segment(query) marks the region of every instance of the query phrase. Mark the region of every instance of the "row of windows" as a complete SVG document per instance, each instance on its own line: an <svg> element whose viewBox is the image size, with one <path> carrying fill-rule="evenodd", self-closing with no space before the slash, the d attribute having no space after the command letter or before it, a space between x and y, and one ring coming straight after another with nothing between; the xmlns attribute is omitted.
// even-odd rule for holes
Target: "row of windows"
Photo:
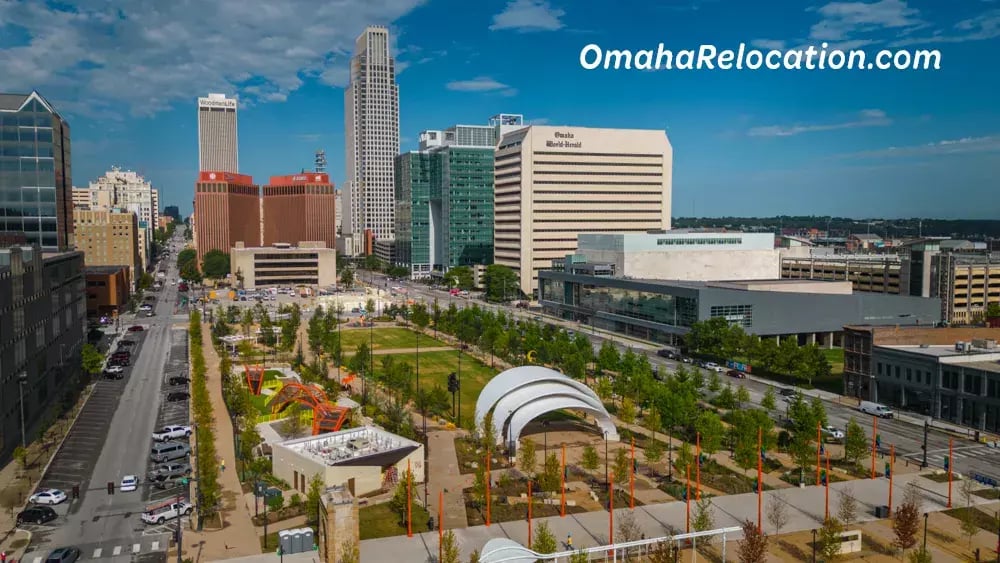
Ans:
<svg viewBox="0 0 1000 563"><path fill-rule="evenodd" d="M742 244L742 238L738 237L728 237L726 238L700 238L692 239L686 238L682 239L678 238L666 238L657 240L657 245L722 245L729 244L738 245Z"/></svg>
<svg viewBox="0 0 1000 563"><path fill-rule="evenodd" d="M748 329L752 327L753 321L753 309L752 305L724 305L720 306L710 306L710 318L722 317L732 324L740 326Z"/></svg>
<svg viewBox="0 0 1000 563"><path fill-rule="evenodd" d="M659 153L644 154L624 153L601 153L579 152L572 152L572 156L583 156L606 157L619 158L626 157L649 158L663 158L663 154ZM534 156L543 155L566 157L567 153L556 151L533 151ZM571 164L578 164L578 162L574 162Z"/></svg>

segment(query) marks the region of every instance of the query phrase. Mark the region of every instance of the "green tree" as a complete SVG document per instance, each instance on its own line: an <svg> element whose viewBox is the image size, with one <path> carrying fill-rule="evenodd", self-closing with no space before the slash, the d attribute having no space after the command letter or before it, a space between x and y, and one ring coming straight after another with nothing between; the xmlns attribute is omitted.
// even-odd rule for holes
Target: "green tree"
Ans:
<svg viewBox="0 0 1000 563"><path fill-rule="evenodd" d="M444 282L450 287L456 287L465 290L470 290L474 288L474 276L471 267L467 266L457 266L448 270L444 277Z"/></svg>
<svg viewBox="0 0 1000 563"><path fill-rule="evenodd" d="M720 448L725 429L720 418L715 412L706 410L701 413L698 417L695 424L696 429L701 435L701 447L704 452L710 455L718 451Z"/></svg>
<svg viewBox="0 0 1000 563"><path fill-rule="evenodd" d="M588 471L591 472L595 471L599 467L600 459L596 449L593 445L587 444L582 453L581 462L581 466Z"/></svg>
<svg viewBox="0 0 1000 563"><path fill-rule="evenodd" d="M727 384L719 393L716 397L714 403L722 409L734 409L737 405L736 395L731 385Z"/></svg>
<svg viewBox="0 0 1000 563"><path fill-rule="evenodd" d="M751 399L749 391L743 386L738 386L736 394L736 401L738 409L742 409L744 404L749 403Z"/></svg>
<svg viewBox="0 0 1000 563"><path fill-rule="evenodd" d="M305 505L307 524L312 525L317 525L319 521L319 512L321 508L321 497L325 488L325 484L322 477L317 473L310 480Z"/></svg>
<svg viewBox="0 0 1000 563"><path fill-rule="evenodd" d="M534 533L534 540L532 546L532 550L540 554L546 554L555 553L557 548L557 542L555 537L548 525L547 521L543 520L537 524Z"/></svg>
<svg viewBox="0 0 1000 563"><path fill-rule="evenodd" d="M518 455L519 466L522 472L529 476L533 476L535 472L537 463L536 456L536 448L534 442L529 438L524 438L521 442L520 448L517 455Z"/></svg>
<svg viewBox="0 0 1000 563"><path fill-rule="evenodd" d="M678 447L676 455L674 457L674 464L677 469L683 472L687 466L693 466L694 462L694 456L691 445L687 442L682 442L680 446Z"/></svg>
<svg viewBox="0 0 1000 563"><path fill-rule="evenodd" d="M863 429L852 417L848 422L845 430L844 449L844 456L847 461L858 464L863 457L869 453L869 446L867 438Z"/></svg>
<svg viewBox="0 0 1000 563"><path fill-rule="evenodd" d="M230 272L230 258L229 254L217 249L212 249L205 254L202 260L202 271L206 277L217 279L225 278Z"/></svg>
<svg viewBox="0 0 1000 563"><path fill-rule="evenodd" d="M442 555L440 563L460 563L460 554L458 541L453 531L449 529L444 533L441 547Z"/></svg>
<svg viewBox="0 0 1000 563"><path fill-rule="evenodd" d="M349 267L345 268L341 271L340 281L342 285L348 289L350 289L354 286L355 280L355 273L353 269Z"/></svg>
<svg viewBox="0 0 1000 563"><path fill-rule="evenodd" d="M177 256L177 265L179 270L181 270L187 265L191 263L196 263L197 259L197 251L191 248L187 248L180 251Z"/></svg>
<svg viewBox="0 0 1000 563"><path fill-rule="evenodd" d="M14 449L13 456L18 462L22 470L27 468L27 459L28 453L26 448L19 445Z"/></svg>
<svg viewBox="0 0 1000 563"><path fill-rule="evenodd" d="M992 302L987 305L985 316L987 319L991 319L1000 318L1000 303Z"/></svg>
<svg viewBox="0 0 1000 563"><path fill-rule="evenodd" d="M648 465L651 465L657 463L662 459L663 453L663 447L661 442L654 440L648 440L645 445L643 451L645 459Z"/></svg>
<svg viewBox="0 0 1000 563"><path fill-rule="evenodd" d="M709 375L708 390L713 393L718 393L722 388L722 384L718 372L712 371Z"/></svg>
<svg viewBox="0 0 1000 563"><path fill-rule="evenodd" d="M369 372L371 356L371 351L367 342L362 342L356 346L355 353L348 362L348 369L355 373L370 375Z"/></svg>
<svg viewBox="0 0 1000 563"><path fill-rule="evenodd" d="M841 539L841 535L843 528L842 524L835 518L831 517L826 520L820 529L817 541L817 551L825 562L834 562L839 556L842 543Z"/></svg>
<svg viewBox="0 0 1000 563"><path fill-rule="evenodd" d="M407 508L414 483L412 471L403 471L403 478L398 481L392 497L389 504L392 510L400 516L400 521L405 521Z"/></svg>
<svg viewBox="0 0 1000 563"><path fill-rule="evenodd" d="M612 372L616 372L620 369L621 357L618 350L612 342L605 340L599 350L597 358L597 364L599 371L605 374Z"/></svg>
<svg viewBox="0 0 1000 563"><path fill-rule="evenodd" d="M770 413L776 409L776 395L773 387L768 386L768 387L762 399L761 403L761 407Z"/></svg>
<svg viewBox="0 0 1000 563"><path fill-rule="evenodd" d="M618 412L618 416L621 421L626 424L632 424L635 422L636 412L635 404L630 397L623 398Z"/></svg>
<svg viewBox="0 0 1000 563"><path fill-rule="evenodd" d="M540 488L544 491L551 492L557 492L561 484L561 474L562 468L559 460L554 452L545 457L542 474L538 478Z"/></svg>
<svg viewBox="0 0 1000 563"><path fill-rule="evenodd" d="M630 456L628 450L623 447L616 450L614 460L610 470L613 472L613 479L616 485L623 485L629 481L629 473L632 465Z"/></svg>
<svg viewBox="0 0 1000 563"><path fill-rule="evenodd" d="M200 282L202 279L202 275L199 269L196 261L191 261L179 269L181 277L185 280L196 283Z"/></svg>
<svg viewBox="0 0 1000 563"><path fill-rule="evenodd" d="M517 274L510 267L494 264L486 267L483 277L483 282L486 300L492 302L506 302L513 298L518 297L520 292Z"/></svg>
<svg viewBox="0 0 1000 563"><path fill-rule="evenodd" d="M922 546L910 552L908 559L909 563L933 563L933 559L929 550Z"/></svg>
<svg viewBox="0 0 1000 563"><path fill-rule="evenodd" d="M755 523L749 520L745 520L742 526L743 530L743 535L742 539L738 541L737 548L738 561L741 563L765 563L768 558L768 536L760 531Z"/></svg>
<svg viewBox="0 0 1000 563"><path fill-rule="evenodd" d="M693 529L698 532L710 530L714 527L714 512L710 498L705 497L697 502L695 513L693 516L691 524Z"/></svg>
<svg viewBox="0 0 1000 563"><path fill-rule="evenodd" d="M100 373L104 363L104 356L100 353L96 347L88 343L83 345L81 349L81 366L85 373L93 376Z"/></svg>

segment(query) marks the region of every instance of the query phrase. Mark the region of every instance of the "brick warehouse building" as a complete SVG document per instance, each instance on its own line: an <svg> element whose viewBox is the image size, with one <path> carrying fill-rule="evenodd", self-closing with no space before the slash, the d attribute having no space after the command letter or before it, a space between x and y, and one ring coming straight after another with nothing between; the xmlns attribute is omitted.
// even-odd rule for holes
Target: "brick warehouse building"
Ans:
<svg viewBox="0 0 1000 563"><path fill-rule="evenodd" d="M263 221L263 246L271 246L278 243L296 244L305 241L322 241L326 243L327 248L336 248L336 228L334 219L336 211L336 199L334 186L329 180L329 175L324 173L304 173L294 175L272 176L267 184L261 189ZM250 241L245 241L251 246Z"/></svg>
<svg viewBox="0 0 1000 563"><path fill-rule="evenodd" d="M238 241L257 245L261 240L261 219L260 190L249 175L210 171L199 172L199 177L195 187L195 200L196 234L195 243L199 265L205 253L216 248L228 254Z"/></svg>

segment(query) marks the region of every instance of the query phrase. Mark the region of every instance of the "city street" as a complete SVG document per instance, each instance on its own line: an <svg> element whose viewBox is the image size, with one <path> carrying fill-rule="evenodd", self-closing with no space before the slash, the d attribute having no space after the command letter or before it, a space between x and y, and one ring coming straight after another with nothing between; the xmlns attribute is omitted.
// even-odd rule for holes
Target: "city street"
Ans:
<svg viewBox="0 0 1000 563"><path fill-rule="evenodd" d="M159 423L187 423L186 404L182 413L171 412L158 419L163 393L167 362L176 352L186 352L186 315L174 315L177 298L176 286L166 283L156 296L154 317L133 319L131 314L122 319L121 328L126 337L141 343L133 352L131 367L126 368L125 380L100 380L63 447L56 455L42 479L40 487L58 487L70 495L73 485L80 485L80 498L55 507L61 517L47 525L33 529L32 543L24 558L25 563L41 563L53 548L66 546L80 547L82 559L99 559L123 562L152 557L154 561L164 558L170 539L169 530L156 528L148 530L138 517L146 507L151 490L143 484L149 465L151 434ZM123 493L118 489L122 476L134 474L141 478L138 491ZM173 261L168 259L168 280L177 276ZM132 325L144 326L143 332L125 332ZM108 482L114 483L115 493L109 496L107 489ZM179 367L172 360L171 368Z"/></svg>
<svg viewBox="0 0 1000 563"><path fill-rule="evenodd" d="M660 370L675 371L678 363L658 356L654 353L659 347L651 343L644 343L602 331L594 331L577 323L514 307L487 303L478 300L449 295L447 291L410 281L394 281L381 274L375 274L373 281L375 287L383 291L398 287L406 289L406 298L421 301L430 306L436 298L443 309L453 303L460 308L475 305L494 310L502 310L509 314L558 325L570 330L580 331L588 337L596 350L608 339L622 350L645 351L651 363ZM1000 480L1000 448L976 442L962 435L951 434L935 428L928 433L928 466L942 468L948 453L950 436L954 439L954 470L966 474L978 474ZM878 420L882 449L887 453L891 445L895 446L898 461L920 464L923 456L922 446L924 433L922 425L909 420ZM850 405L829 400L823 396L830 424L843 429L852 417L863 427L870 439L873 419ZM754 404L759 406L768 387L779 389L783 386L749 378L736 380L720 374L722 381L746 387ZM372 278L368 272L360 272L356 278L366 281ZM779 409L784 402L778 397ZM806 395L816 395L811 390Z"/></svg>

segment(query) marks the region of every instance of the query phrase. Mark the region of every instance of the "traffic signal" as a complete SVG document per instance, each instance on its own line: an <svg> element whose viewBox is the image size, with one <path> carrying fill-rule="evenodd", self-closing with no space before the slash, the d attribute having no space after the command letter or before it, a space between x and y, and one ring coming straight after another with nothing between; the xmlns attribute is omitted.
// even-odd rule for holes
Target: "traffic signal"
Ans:
<svg viewBox="0 0 1000 563"><path fill-rule="evenodd" d="M459 382L456 372L451 372L448 377L448 392L454 393L459 391Z"/></svg>
<svg viewBox="0 0 1000 563"><path fill-rule="evenodd" d="M113 495L115 486L113 482L107 482L107 491L109 495Z"/></svg>

